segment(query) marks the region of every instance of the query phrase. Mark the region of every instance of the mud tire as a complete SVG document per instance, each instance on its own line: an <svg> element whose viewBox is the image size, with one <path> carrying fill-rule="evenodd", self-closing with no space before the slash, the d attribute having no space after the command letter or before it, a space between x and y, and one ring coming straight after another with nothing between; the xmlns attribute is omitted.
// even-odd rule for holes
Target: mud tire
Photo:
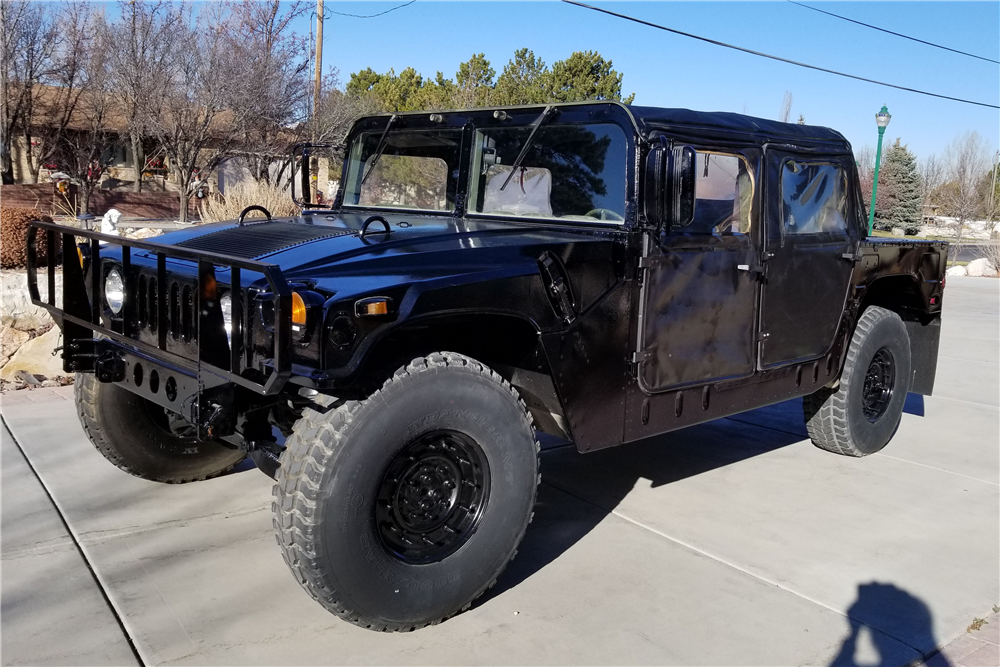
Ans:
<svg viewBox="0 0 1000 667"><path fill-rule="evenodd" d="M532 515L539 475L539 447L526 406L509 383L483 364L459 354L438 351L401 367L376 391L362 402L317 395L314 407L306 409L287 442L274 488L274 528L286 563L302 587L327 610L356 625L378 631L409 631L442 621L467 608L492 585L514 555ZM433 539L423 562L394 549L385 514L398 496L385 493L386 485L402 486L409 473L395 473L400 456L414 462L417 443L449 436L471 440L487 462L478 469L488 472L472 488L484 489L478 523L447 552ZM441 513L450 523L459 510L449 508Z"/></svg>
<svg viewBox="0 0 1000 667"><path fill-rule="evenodd" d="M807 431L815 446L842 455L861 457L880 451L889 442L899 425L911 375L909 338L904 324L897 313L874 306L866 309L858 322L850 344L841 376L836 388L825 388L804 398L803 405ZM872 377L884 378L889 373L892 377L892 385L887 392L877 390L882 383L873 386Z"/></svg>
<svg viewBox="0 0 1000 667"><path fill-rule="evenodd" d="M246 457L240 450L217 441L204 441L172 434L166 426L166 415L159 421L158 407L148 403L145 399L114 384L100 382L91 374L77 373L74 385L74 396L79 418L86 434L97 450L114 465L136 477L157 482L175 484L199 481L218 476L232 469Z"/></svg>

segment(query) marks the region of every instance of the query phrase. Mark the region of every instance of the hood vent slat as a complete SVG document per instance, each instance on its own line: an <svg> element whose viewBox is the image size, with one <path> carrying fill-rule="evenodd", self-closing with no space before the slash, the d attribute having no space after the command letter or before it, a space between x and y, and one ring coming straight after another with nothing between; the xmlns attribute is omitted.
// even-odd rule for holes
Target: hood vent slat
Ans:
<svg viewBox="0 0 1000 667"><path fill-rule="evenodd" d="M240 227L229 228L186 240L175 245L181 247L218 253L246 259L254 259L310 241L355 233L353 230L280 221L276 222L251 224Z"/></svg>

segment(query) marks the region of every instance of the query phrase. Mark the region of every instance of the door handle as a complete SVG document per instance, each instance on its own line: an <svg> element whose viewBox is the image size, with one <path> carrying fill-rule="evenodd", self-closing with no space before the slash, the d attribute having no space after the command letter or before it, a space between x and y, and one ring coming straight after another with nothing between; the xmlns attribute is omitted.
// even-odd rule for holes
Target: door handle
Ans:
<svg viewBox="0 0 1000 667"><path fill-rule="evenodd" d="M736 266L738 270L758 274L763 274L763 266L759 265L740 264Z"/></svg>

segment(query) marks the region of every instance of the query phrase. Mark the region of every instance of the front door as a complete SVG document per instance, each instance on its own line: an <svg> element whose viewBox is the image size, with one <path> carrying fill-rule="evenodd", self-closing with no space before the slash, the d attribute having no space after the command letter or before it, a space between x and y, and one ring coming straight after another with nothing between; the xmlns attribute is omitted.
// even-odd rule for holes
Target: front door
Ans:
<svg viewBox="0 0 1000 667"><path fill-rule="evenodd" d="M644 392L655 393L683 386L747 376L754 371L754 325L759 282L755 269L757 255L753 239L757 222L754 187L756 182L750 158L738 151L729 152L704 150L696 152L695 217L690 226L665 230L659 237L650 240L643 262L645 266L638 347L638 380Z"/></svg>
<svg viewBox="0 0 1000 667"><path fill-rule="evenodd" d="M821 358L831 349L840 323L853 269L858 237L855 206L848 187L849 156L797 155L770 149L766 154L767 176L765 262L766 269L762 298L760 329L759 368L766 369Z"/></svg>

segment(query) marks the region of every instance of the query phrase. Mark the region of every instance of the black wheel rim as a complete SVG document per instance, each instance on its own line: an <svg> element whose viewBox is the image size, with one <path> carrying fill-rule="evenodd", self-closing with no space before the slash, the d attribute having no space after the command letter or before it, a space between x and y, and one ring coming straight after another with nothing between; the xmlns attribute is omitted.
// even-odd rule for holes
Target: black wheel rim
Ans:
<svg viewBox="0 0 1000 667"><path fill-rule="evenodd" d="M381 482L375 506L375 518L380 538L387 551L400 561L411 564L424 564L443 560L461 548L476 531L489 498L490 488L489 466L483 449L469 436L453 431L440 431L422 435L398 453L390 464Z"/></svg>
<svg viewBox="0 0 1000 667"><path fill-rule="evenodd" d="M873 423L877 421L884 415L893 395L895 380L895 366L893 357L887 348L882 348L874 356L866 373L863 391L863 410L868 421Z"/></svg>

